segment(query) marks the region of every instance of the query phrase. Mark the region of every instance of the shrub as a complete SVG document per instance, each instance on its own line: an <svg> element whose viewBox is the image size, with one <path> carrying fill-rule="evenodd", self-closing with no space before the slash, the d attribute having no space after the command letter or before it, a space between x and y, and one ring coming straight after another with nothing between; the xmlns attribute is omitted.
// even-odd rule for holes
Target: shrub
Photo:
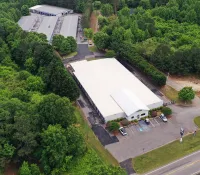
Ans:
<svg viewBox="0 0 200 175"><path fill-rule="evenodd" d="M161 111L162 111L163 114L167 116L172 114L172 110L168 107L163 107Z"/></svg>
<svg viewBox="0 0 200 175"><path fill-rule="evenodd" d="M133 122L138 123L138 120L136 119L134 120L133 121Z"/></svg>
<svg viewBox="0 0 200 175"><path fill-rule="evenodd" d="M110 58L112 58L116 56L116 53L112 50L107 50L105 56L105 57Z"/></svg>
<svg viewBox="0 0 200 175"><path fill-rule="evenodd" d="M131 122L126 119L123 119L121 122L122 125L124 126L128 126L130 123Z"/></svg>
<svg viewBox="0 0 200 175"><path fill-rule="evenodd" d="M118 122L108 122L107 127L108 125L108 130L111 132L117 131L118 130L120 126Z"/></svg>
<svg viewBox="0 0 200 175"><path fill-rule="evenodd" d="M151 111L151 117L156 117L157 115L157 111Z"/></svg>
<svg viewBox="0 0 200 175"><path fill-rule="evenodd" d="M122 122L120 121L124 120L124 118L117 118L119 119L112 120L107 123L114 122Z"/></svg>

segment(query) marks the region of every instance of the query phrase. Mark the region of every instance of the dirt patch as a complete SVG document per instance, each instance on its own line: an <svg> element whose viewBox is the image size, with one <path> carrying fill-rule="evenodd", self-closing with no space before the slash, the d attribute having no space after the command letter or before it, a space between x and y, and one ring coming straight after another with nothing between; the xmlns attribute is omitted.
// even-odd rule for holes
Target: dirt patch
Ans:
<svg viewBox="0 0 200 175"><path fill-rule="evenodd" d="M5 170L4 175L17 175L18 169L16 164L10 164Z"/></svg>
<svg viewBox="0 0 200 175"><path fill-rule="evenodd" d="M90 28L92 28L94 33L98 32L98 11L93 11L90 18Z"/></svg>
<svg viewBox="0 0 200 175"><path fill-rule="evenodd" d="M196 94L200 99L200 91L197 91Z"/></svg>
<svg viewBox="0 0 200 175"><path fill-rule="evenodd" d="M200 90L200 79L194 76L187 76L181 77L173 76L171 77L170 75L171 80L172 79L177 83L184 87L186 86L190 86L193 87L194 90L199 92Z"/></svg>

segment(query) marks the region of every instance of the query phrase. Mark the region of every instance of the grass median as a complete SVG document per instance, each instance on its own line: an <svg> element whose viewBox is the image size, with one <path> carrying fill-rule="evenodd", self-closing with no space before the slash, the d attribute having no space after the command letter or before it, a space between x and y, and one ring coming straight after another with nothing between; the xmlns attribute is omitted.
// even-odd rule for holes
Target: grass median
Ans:
<svg viewBox="0 0 200 175"><path fill-rule="evenodd" d="M199 116L194 119L194 123L200 128L200 116Z"/></svg>
<svg viewBox="0 0 200 175"><path fill-rule="evenodd" d="M133 158L132 162L135 171L140 174L145 173L152 170L176 160L181 158L196 151L200 150L200 132L199 130L196 134L196 136L193 136L193 134L188 135L183 138L183 142L181 144L179 140L175 141L157 149L151 151L147 153L137 157Z"/></svg>
<svg viewBox="0 0 200 175"><path fill-rule="evenodd" d="M79 111L78 107L75 113L77 117L78 121L79 126L80 124L80 130L83 134L85 138L86 143L88 148L93 149L101 159L102 161L103 162L109 165L118 166L119 166L119 164L115 158L104 148L98 139L95 135L90 127L89 127L87 122L82 115L80 109Z"/></svg>

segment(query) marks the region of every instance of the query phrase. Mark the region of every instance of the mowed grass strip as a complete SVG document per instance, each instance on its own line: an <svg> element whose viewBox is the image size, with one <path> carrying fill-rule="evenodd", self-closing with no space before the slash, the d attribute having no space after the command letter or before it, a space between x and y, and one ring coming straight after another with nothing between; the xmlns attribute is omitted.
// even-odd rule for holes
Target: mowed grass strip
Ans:
<svg viewBox="0 0 200 175"><path fill-rule="evenodd" d="M199 116L194 119L194 123L200 128L200 116Z"/></svg>
<svg viewBox="0 0 200 175"><path fill-rule="evenodd" d="M80 126L80 128L79 128L83 135L85 139L86 143L88 147L89 148L95 150L95 151L100 158L101 158L102 162L106 163L106 164L115 166L119 166L119 164L115 158L106 150L95 135L92 130L89 126L86 120L82 115L82 111L77 107L77 109L75 113L77 117L78 123Z"/></svg>
<svg viewBox="0 0 200 175"><path fill-rule="evenodd" d="M179 100L178 97L178 91L177 91L173 88L167 85L165 85L165 86L161 88L161 91L168 99L178 101Z"/></svg>
<svg viewBox="0 0 200 175"><path fill-rule="evenodd" d="M191 134L189 135L184 137L182 143L178 140L168 144L164 146L149 152L140 156L133 158L132 163L133 163L133 167L136 172L140 174L145 173L152 170L167 164L178 159L183 157L196 151L200 150L200 131L198 131L194 137L193 134Z"/></svg>

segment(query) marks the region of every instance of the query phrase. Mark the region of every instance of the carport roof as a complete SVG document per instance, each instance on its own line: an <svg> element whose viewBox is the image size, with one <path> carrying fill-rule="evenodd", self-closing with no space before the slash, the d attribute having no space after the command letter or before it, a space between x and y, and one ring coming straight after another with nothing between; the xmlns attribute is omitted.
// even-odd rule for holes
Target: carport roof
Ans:
<svg viewBox="0 0 200 175"><path fill-rule="evenodd" d="M127 89L122 89L112 94L111 95L114 100L120 107L125 113L127 116L131 116L131 115L140 110L143 110L148 111L149 109L138 97L129 90Z"/></svg>

